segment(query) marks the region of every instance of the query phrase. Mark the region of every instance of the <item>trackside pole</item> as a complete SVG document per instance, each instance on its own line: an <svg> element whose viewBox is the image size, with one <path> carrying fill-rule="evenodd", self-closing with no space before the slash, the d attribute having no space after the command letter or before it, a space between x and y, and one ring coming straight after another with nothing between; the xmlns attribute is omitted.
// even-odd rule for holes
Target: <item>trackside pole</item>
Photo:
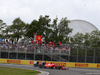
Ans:
<svg viewBox="0 0 100 75"><path fill-rule="evenodd" d="M35 45L34 54L34 61L35 59L35 55L36 47Z"/></svg>
<svg viewBox="0 0 100 75"><path fill-rule="evenodd" d="M16 59L18 59L18 48L17 50Z"/></svg>
<svg viewBox="0 0 100 75"><path fill-rule="evenodd" d="M0 59L1 57L1 48L0 50Z"/></svg>
<svg viewBox="0 0 100 75"><path fill-rule="evenodd" d="M77 57L76 62L78 62L78 55L79 51L78 53L79 49L77 47Z"/></svg>
<svg viewBox="0 0 100 75"><path fill-rule="evenodd" d="M85 64L87 61L87 50L86 48L85 55Z"/></svg>
<svg viewBox="0 0 100 75"><path fill-rule="evenodd" d="M93 63L95 63L95 48L94 50L94 54Z"/></svg>
<svg viewBox="0 0 100 75"><path fill-rule="evenodd" d="M44 61L44 47L43 50L42 61Z"/></svg>

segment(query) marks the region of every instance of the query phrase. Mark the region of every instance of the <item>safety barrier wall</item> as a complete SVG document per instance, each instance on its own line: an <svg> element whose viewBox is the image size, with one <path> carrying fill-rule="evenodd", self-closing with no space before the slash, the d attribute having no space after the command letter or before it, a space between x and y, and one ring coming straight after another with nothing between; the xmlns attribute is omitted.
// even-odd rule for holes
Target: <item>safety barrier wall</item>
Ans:
<svg viewBox="0 0 100 75"><path fill-rule="evenodd" d="M97 64L93 63L95 64L91 63L80 63L66 62L55 62L53 60L52 63L56 64L57 65L63 65L67 67L76 67L89 68L100 68L100 64ZM14 64L18 64L29 65L33 65L34 63L34 61L32 60L24 60L10 59L0 59L0 63L5 63ZM45 61L37 61L40 63L44 62ZM46 62L47 63L51 63L51 62L52 61L47 61Z"/></svg>

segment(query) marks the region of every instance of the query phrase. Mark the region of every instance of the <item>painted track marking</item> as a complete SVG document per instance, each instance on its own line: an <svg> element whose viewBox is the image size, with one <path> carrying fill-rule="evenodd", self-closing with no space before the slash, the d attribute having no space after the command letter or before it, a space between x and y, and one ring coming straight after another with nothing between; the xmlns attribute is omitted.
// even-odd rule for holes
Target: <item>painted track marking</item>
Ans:
<svg viewBox="0 0 100 75"><path fill-rule="evenodd" d="M100 75L100 73L87 73L85 74L92 75Z"/></svg>

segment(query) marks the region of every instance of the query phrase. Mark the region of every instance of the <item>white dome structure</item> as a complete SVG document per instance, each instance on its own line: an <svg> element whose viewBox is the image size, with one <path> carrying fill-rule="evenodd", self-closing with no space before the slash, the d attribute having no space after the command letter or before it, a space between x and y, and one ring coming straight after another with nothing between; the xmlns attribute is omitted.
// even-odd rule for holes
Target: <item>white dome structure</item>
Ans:
<svg viewBox="0 0 100 75"><path fill-rule="evenodd" d="M73 29L71 35L72 36L74 36L77 32L78 34L78 32L83 34L87 33L91 33L91 32L96 30L99 31L94 25L86 21L82 20L72 20L68 23L68 27L72 29Z"/></svg>

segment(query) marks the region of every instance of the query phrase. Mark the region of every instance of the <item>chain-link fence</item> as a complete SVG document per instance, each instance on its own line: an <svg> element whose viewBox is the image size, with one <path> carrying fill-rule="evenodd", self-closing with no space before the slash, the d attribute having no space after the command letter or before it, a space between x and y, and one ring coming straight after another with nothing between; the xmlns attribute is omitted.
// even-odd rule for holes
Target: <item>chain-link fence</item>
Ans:
<svg viewBox="0 0 100 75"><path fill-rule="evenodd" d="M70 61L73 62L80 62L93 63L100 63L100 59L99 61L100 57L100 47L82 47L78 46L76 47L71 47L71 52Z"/></svg>

